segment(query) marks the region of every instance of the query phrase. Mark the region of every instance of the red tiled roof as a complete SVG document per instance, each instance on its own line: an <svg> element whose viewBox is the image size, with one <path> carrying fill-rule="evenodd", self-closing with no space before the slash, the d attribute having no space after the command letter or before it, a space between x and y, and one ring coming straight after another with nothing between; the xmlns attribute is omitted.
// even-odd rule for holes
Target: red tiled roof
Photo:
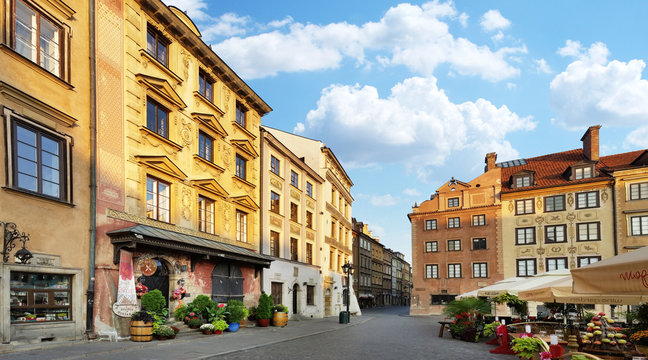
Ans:
<svg viewBox="0 0 648 360"><path fill-rule="evenodd" d="M611 178L611 176L603 170L611 170L623 168L631 166L633 162L647 150L640 150L631 152L600 157L599 161L596 166L598 176L590 179L574 180L569 180L563 175L568 168L575 164L588 161L584 155L582 149L577 149L525 159L527 164L503 168L501 173L502 187L502 193L506 193L525 190L596 181ZM535 184L531 186L515 189L510 187L511 176L522 171L534 171L534 176Z"/></svg>

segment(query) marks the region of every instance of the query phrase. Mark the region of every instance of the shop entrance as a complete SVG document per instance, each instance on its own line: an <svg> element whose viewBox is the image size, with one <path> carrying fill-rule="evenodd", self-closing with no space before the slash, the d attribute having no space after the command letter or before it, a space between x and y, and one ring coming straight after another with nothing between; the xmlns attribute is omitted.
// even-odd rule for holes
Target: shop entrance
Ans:
<svg viewBox="0 0 648 360"><path fill-rule="evenodd" d="M159 258L154 258L150 260L154 261L157 267L155 273L149 276L144 275L141 277L143 286L144 285L147 287L149 291L156 289L160 290L165 299L166 304L168 305L169 293L169 272L167 267Z"/></svg>
<svg viewBox="0 0 648 360"><path fill-rule="evenodd" d="M293 302L292 307L292 313L294 314L298 314L298 299L299 285L295 284L292 291L293 292L292 301Z"/></svg>

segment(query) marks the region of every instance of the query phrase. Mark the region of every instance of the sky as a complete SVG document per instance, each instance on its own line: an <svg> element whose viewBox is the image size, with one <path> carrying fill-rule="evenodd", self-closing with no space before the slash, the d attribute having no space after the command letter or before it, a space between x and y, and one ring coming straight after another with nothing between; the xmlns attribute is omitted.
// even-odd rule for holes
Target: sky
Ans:
<svg viewBox="0 0 648 360"><path fill-rule="evenodd" d="M352 180L352 216L367 224L385 246L403 253L411 264L411 226L406 215L452 177L467 182L483 173L485 153L497 152L498 162L581 148L580 138L590 125L602 125L600 132L601 156L648 148L648 81L644 74L648 53L647 1L548 0L544 1L425 1L403 2L382 0L266 1L163 0L187 12L202 33L202 38L274 110L262 118L263 125L320 140L333 150Z"/></svg>

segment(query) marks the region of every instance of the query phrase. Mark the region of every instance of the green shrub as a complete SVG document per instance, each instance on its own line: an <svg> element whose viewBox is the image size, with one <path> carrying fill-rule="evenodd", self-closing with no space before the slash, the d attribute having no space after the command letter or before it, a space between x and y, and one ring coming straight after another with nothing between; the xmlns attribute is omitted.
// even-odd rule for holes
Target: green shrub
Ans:
<svg viewBox="0 0 648 360"><path fill-rule="evenodd" d="M209 296L205 295L198 295L193 301L190 305L193 309L193 311L201 317L206 320L209 316L208 309L212 307L214 303Z"/></svg>
<svg viewBox="0 0 648 360"><path fill-rule="evenodd" d="M228 323L238 323L244 319L248 316L248 311L240 300L233 299L228 301L226 309L228 314L227 319Z"/></svg>
<svg viewBox="0 0 648 360"><path fill-rule="evenodd" d="M214 330L223 331L228 328L228 325L226 321L224 320L218 320L212 323L213 327L214 325Z"/></svg>
<svg viewBox="0 0 648 360"><path fill-rule="evenodd" d="M174 317L176 320L177 321L183 321L184 319L189 313L190 312L187 306L183 305L179 307L174 311Z"/></svg>
<svg viewBox="0 0 648 360"><path fill-rule="evenodd" d="M156 335L164 337L169 337L175 335L175 332L170 326L162 325L158 327L154 332Z"/></svg>
<svg viewBox="0 0 648 360"><path fill-rule="evenodd" d="M198 319L199 318L195 318L190 320L189 321L187 325L192 328L196 327L200 327L203 323L202 320Z"/></svg>
<svg viewBox="0 0 648 360"><path fill-rule="evenodd" d="M252 321L255 321L256 319L257 307L253 306L252 306L248 308L248 319Z"/></svg>
<svg viewBox="0 0 648 360"><path fill-rule="evenodd" d="M279 312L283 312L288 313L288 307L281 304L278 304L274 306L274 311Z"/></svg>
<svg viewBox="0 0 648 360"><path fill-rule="evenodd" d="M272 297L268 294L262 293L259 298L259 301L257 309L256 318L259 319L271 319L273 314L273 309L274 305Z"/></svg>
<svg viewBox="0 0 648 360"><path fill-rule="evenodd" d="M160 290L155 289L141 296L141 303L143 308L158 315L163 315L163 309L166 309L166 300Z"/></svg>

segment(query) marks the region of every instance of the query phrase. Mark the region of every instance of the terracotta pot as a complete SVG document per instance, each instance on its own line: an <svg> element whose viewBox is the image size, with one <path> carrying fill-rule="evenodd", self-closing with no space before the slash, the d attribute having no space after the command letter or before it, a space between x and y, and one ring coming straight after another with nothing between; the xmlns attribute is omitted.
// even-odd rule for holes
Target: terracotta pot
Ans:
<svg viewBox="0 0 648 360"><path fill-rule="evenodd" d="M213 331L212 333L212 330L204 330L202 331L204 335L212 335Z"/></svg>
<svg viewBox="0 0 648 360"><path fill-rule="evenodd" d="M270 319L257 319L257 323L259 327L268 327L270 323Z"/></svg>
<svg viewBox="0 0 648 360"><path fill-rule="evenodd" d="M222 335L222 330L214 330L214 334L220 335L221 333Z"/></svg>

